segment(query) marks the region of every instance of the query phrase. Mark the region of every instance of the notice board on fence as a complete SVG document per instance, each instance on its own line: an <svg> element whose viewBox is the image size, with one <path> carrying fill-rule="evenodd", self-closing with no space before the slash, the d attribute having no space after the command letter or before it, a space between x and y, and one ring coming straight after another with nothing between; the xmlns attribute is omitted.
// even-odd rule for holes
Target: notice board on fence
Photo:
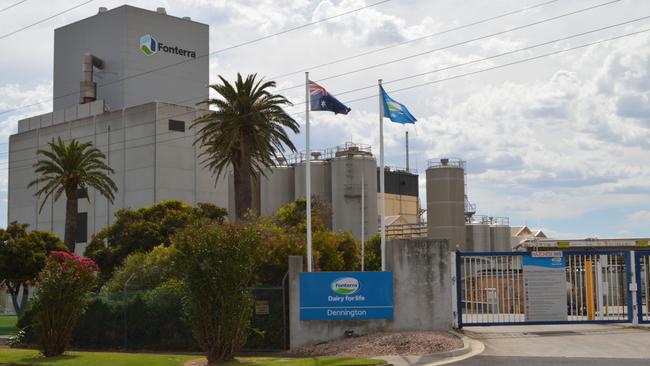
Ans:
<svg viewBox="0 0 650 366"><path fill-rule="evenodd" d="M302 272L300 276L300 320L352 320L375 319L393 319L393 279L392 272Z"/></svg>
<svg viewBox="0 0 650 366"><path fill-rule="evenodd" d="M523 263L524 287L525 295L525 321L563 321L567 320L567 298L565 260L561 255L559 256L550 257L546 256L523 256Z"/></svg>

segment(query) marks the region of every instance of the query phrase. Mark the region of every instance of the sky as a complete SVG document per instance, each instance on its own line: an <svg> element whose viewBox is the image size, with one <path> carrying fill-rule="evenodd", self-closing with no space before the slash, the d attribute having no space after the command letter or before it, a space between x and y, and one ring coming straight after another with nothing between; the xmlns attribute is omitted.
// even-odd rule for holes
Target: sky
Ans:
<svg viewBox="0 0 650 366"><path fill-rule="evenodd" d="M448 157L463 159L467 165L467 193L481 215L509 217L511 225L528 225L556 238L650 237L650 30L650 2L646 0L464 0L178 0L162 1L126 1L131 5L152 10L162 5L171 16L185 16L210 25L210 50L214 51L344 13L348 14L216 54L210 58L210 82L216 82L218 74L230 79L239 73L256 73L277 82L278 90L297 105L288 110L304 127L304 71L353 109L346 117L318 111L311 114L313 148L328 148L350 141L371 145L378 156L379 138L377 79L382 79L390 96L406 105L419 121L413 126L385 122L386 164L405 167L404 132L409 131L410 166L420 172L420 198L425 204L425 173L429 159ZM37 25L4 37L9 33L87 1L28 0L0 13L0 222L6 222L8 136L16 132L18 119L52 111L53 29L96 14L98 6L114 8L125 2L108 0L94 1ZM304 134L291 136L298 149L304 149ZM0 10L18 1L0 0ZM606 42L595 42L624 35L629 35ZM348 58L327 66L316 66Z"/></svg>

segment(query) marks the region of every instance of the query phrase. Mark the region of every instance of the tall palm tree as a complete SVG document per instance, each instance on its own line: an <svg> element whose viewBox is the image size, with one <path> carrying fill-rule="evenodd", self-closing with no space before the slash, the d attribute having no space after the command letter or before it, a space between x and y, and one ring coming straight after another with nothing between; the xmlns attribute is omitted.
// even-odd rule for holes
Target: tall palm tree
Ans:
<svg viewBox="0 0 650 366"><path fill-rule="evenodd" d="M56 202L64 192L66 196L66 212L64 242L70 250L74 252L78 209L78 190L86 190L90 187L95 189L111 203L113 204L117 187L109 175L114 173L113 169L105 164L105 155L89 142L81 143L74 138L67 146L60 137L55 141L48 142L49 150L38 149L37 154L40 159L33 165L38 178L29 183L28 187L36 186L38 190L34 195L43 200L38 212L40 212L51 195Z"/></svg>
<svg viewBox="0 0 650 366"><path fill-rule="evenodd" d="M286 113L283 107L293 105L288 99L281 95L272 93L268 90L276 86L276 82L257 79L257 74L248 75L244 80L239 72L234 86L220 75L221 83L209 86L218 93L219 98L207 100L201 103L217 108L196 119L192 126L198 126L196 143L202 148L201 156L205 165L218 179L224 172L228 166L232 166L234 175L235 201L235 212L238 220L242 219L246 211L252 207L252 177L258 174L264 175L264 171L274 164L273 159L284 157L285 146L292 151L296 151L285 130L287 128L295 133L299 132L299 124Z"/></svg>

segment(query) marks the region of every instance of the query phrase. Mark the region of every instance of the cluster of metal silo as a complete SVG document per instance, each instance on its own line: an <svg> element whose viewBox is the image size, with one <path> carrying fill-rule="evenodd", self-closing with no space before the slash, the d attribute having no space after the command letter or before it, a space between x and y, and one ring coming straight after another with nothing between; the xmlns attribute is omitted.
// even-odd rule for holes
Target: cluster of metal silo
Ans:
<svg viewBox="0 0 650 366"><path fill-rule="evenodd" d="M357 239L361 238L362 202L362 180L364 184L363 211L365 238L369 238L377 232L378 226L377 193L377 162L371 152L370 146L351 143L346 144L323 152L312 152L310 169L311 173L311 193L322 201L330 209L332 216L325 219L334 231L350 231ZM266 171L259 181L259 212L263 215L273 214L282 206L300 198L305 198L306 190L306 166L304 153L279 163Z"/></svg>

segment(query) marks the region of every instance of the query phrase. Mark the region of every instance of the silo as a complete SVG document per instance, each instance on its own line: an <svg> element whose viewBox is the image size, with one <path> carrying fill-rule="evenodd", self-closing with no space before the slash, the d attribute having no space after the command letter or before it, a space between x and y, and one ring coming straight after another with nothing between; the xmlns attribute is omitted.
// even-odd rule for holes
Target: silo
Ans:
<svg viewBox="0 0 650 366"><path fill-rule="evenodd" d="M497 252L504 251L508 252L512 251L511 244L511 231L509 225L499 224L495 224L490 226L490 233L492 245L492 250Z"/></svg>
<svg viewBox="0 0 650 366"><path fill-rule="evenodd" d="M491 250L491 230L490 225L481 223L470 223L466 225L466 245L460 247L461 251L474 252L486 252Z"/></svg>
<svg viewBox="0 0 650 366"><path fill-rule="evenodd" d="M320 160L312 160L310 165L311 175L311 194L317 196L322 200L331 205L331 186L330 188L331 180L330 165L328 161ZM294 199L305 197L306 172L306 165L304 161L295 165L294 185L295 189Z"/></svg>
<svg viewBox="0 0 650 366"><path fill-rule="evenodd" d="M267 176L261 176L260 181L260 215L270 215L276 213L280 207L294 200L294 167L290 166L277 166L263 172Z"/></svg>
<svg viewBox="0 0 650 366"><path fill-rule="evenodd" d="M361 239L361 177L364 176L364 218L365 238L368 239L378 231L377 188L376 160L370 152L370 148L361 149L355 145L347 145L336 153L335 158L330 160L331 168L331 188L332 230L337 231L350 231L356 239Z"/></svg>
<svg viewBox="0 0 650 366"><path fill-rule="evenodd" d="M426 173L427 217L428 237L434 239L445 239L449 240L451 250L465 248L466 236L464 206L465 199L464 190L464 162L460 160L441 159L434 161L429 161L429 166Z"/></svg>

